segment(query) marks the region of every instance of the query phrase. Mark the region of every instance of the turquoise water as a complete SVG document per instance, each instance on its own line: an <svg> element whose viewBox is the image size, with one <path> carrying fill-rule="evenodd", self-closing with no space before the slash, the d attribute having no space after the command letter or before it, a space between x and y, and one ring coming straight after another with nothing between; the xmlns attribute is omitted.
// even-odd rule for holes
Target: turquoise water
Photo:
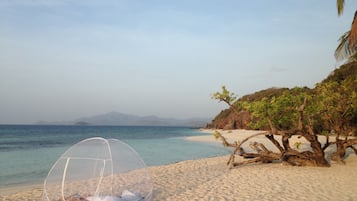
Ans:
<svg viewBox="0 0 357 201"><path fill-rule="evenodd" d="M0 187L6 187L20 185L37 184L42 183L51 167L61 154L72 145L86 138L98 136L106 138L115 138L123 141L133 147L143 159L148 166L163 165L185 160L224 155L230 152L218 144L214 144L195 142L184 140L188 136L204 135L199 130L179 127L141 127L119 126L49 126L9 125L0 125Z"/></svg>

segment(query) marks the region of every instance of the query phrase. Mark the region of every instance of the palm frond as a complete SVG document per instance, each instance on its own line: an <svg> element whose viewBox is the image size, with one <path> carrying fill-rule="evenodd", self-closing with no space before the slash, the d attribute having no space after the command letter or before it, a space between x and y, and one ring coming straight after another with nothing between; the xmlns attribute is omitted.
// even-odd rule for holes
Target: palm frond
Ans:
<svg viewBox="0 0 357 201"><path fill-rule="evenodd" d="M343 14L343 13L345 1L343 0L337 0L336 4L337 4L338 17L339 16Z"/></svg>
<svg viewBox="0 0 357 201"><path fill-rule="evenodd" d="M335 53L334 55L337 61L341 61L349 58L352 54L352 49L350 47L350 31L348 31L342 35L339 40L340 43L339 44L335 51Z"/></svg>

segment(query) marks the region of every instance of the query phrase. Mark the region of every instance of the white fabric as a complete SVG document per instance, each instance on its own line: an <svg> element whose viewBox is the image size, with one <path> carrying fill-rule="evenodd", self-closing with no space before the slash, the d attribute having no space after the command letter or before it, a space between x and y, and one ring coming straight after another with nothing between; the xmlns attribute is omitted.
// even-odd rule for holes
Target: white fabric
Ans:
<svg viewBox="0 0 357 201"><path fill-rule="evenodd" d="M123 200L118 197L110 196L91 196L86 198L88 201L121 201Z"/></svg>
<svg viewBox="0 0 357 201"><path fill-rule="evenodd" d="M122 193L121 198L126 201L138 201L142 198L141 197L127 190L124 190Z"/></svg>
<svg viewBox="0 0 357 201"><path fill-rule="evenodd" d="M127 190L125 190L121 193L123 194L119 197L113 196L92 196L85 198L89 201L138 201L142 199L142 198L134 193L131 192Z"/></svg>

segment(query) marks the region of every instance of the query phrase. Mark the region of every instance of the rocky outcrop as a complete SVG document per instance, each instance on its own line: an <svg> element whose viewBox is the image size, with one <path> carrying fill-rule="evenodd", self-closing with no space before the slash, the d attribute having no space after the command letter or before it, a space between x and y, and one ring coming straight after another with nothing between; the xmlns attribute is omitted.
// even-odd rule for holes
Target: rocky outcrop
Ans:
<svg viewBox="0 0 357 201"><path fill-rule="evenodd" d="M231 110L230 109L226 109L221 112L211 123L207 125L207 128L216 129L224 129L228 130L235 129L249 129L249 124L251 117L252 116L248 113L250 112L243 111L239 112L239 114L238 115Z"/></svg>

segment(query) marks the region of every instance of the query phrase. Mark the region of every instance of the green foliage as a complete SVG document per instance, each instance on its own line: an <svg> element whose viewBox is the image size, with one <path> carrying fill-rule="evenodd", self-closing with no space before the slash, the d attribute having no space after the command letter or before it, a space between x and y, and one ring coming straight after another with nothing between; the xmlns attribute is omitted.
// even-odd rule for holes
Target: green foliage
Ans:
<svg viewBox="0 0 357 201"><path fill-rule="evenodd" d="M249 123L249 127L250 127L253 129L261 129L268 128L268 123L267 119L269 106L269 101L267 98L263 98L263 99L259 101L250 102L246 102L242 105L244 105L246 110L251 113L252 117L252 121Z"/></svg>
<svg viewBox="0 0 357 201"><path fill-rule="evenodd" d="M221 134L220 133L219 131L215 130L213 133L214 138L217 140Z"/></svg>
<svg viewBox="0 0 357 201"><path fill-rule="evenodd" d="M294 146L298 149L300 149L302 143L299 141L298 141L294 143Z"/></svg>
<svg viewBox="0 0 357 201"><path fill-rule="evenodd" d="M307 102L304 109L304 116L303 118L305 125L311 125L316 133L329 135L332 130L341 134L349 134L353 129L357 130L357 62L352 62L337 69L321 83L317 84L314 89L296 87L292 89L282 88L271 88L257 92L253 94L244 96L237 101L233 103L236 98L234 94L229 92L223 85L221 93L215 93L213 97L218 100L227 102L231 107L214 119L218 122L219 118L224 119L231 112L244 111L248 111L251 116L249 126L252 129L270 129L268 119L272 122L275 127L279 129L289 129L297 126L298 118L298 113L297 108L301 106L306 98Z"/></svg>
<svg viewBox="0 0 357 201"><path fill-rule="evenodd" d="M225 86L222 86L222 92L217 92L212 95L212 99L213 99L226 102L226 103L231 104L236 100L236 96L235 94L228 91Z"/></svg>
<svg viewBox="0 0 357 201"><path fill-rule="evenodd" d="M246 110L252 114L253 120L250 124L250 127L254 129L265 129L269 127L268 118L271 120L275 127L282 129L289 129L295 127L297 120L298 116L296 108L304 102L304 98L308 96L308 94L304 92L303 88L295 88L289 91L284 91L280 96L276 97L274 96L270 98L263 98L262 100L250 102L246 102L241 105L244 105Z"/></svg>
<svg viewBox="0 0 357 201"><path fill-rule="evenodd" d="M327 78L322 81L322 83L334 81L340 83L345 80L347 80L347 82L352 82L356 80L357 78L357 62L351 62L349 63L344 65L339 68L334 70ZM356 89L357 90L355 85L354 89Z"/></svg>
<svg viewBox="0 0 357 201"><path fill-rule="evenodd" d="M276 97L280 96L283 92L288 91L290 90L287 88L278 88L272 87L267 89L261 90L252 94L246 95L239 99L241 101L249 101L249 102L262 100L263 98L267 98L269 99L275 96Z"/></svg>
<svg viewBox="0 0 357 201"><path fill-rule="evenodd" d="M357 117L357 94L355 86L357 85L357 80L350 81L346 80L339 83L336 81L327 82L320 84L316 85L316 96L319 101L318 107L320 111L320 115L323 120L330 130L335 130L342 134L347 134L354 123Z"/></svg>
<svg viewBox="0 0 357 201"><path fill-rule="evenodd" d="M297 108L303 104L305 98L307 98L307 104L304 110L304 115L305 125L309 124L313 126L314 130L320 133L325 132L329 132L332 130L337 130L342 133L346 133L351 130L357 118L357 94L354 85L357 85L357 81L355 80L352 82L342 81L341 83L333 82L326 82L322 84L318 84L315 89L314 93L308 93L302 88L296 88L283 92L279 97L264 98L260 101L246 102L243 104L248 111L252 114L253 120L250 124L250 127L254 129L265 129L269 128L268 120L269 118L276 128L285 130L297 127L298 117L298 113Z"/></svg>

